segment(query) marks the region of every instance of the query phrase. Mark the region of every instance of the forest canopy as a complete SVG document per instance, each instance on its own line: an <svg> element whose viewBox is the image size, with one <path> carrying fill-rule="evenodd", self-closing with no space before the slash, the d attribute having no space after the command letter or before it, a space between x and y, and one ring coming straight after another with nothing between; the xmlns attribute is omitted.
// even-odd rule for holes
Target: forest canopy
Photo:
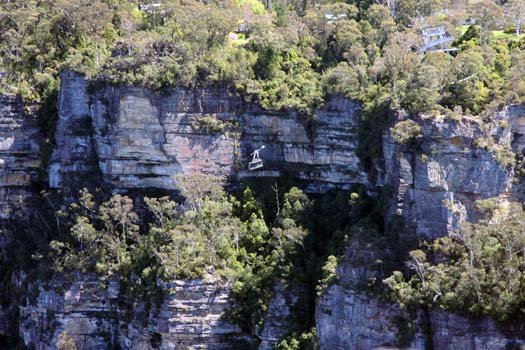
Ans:
<svg viewBox="0 0 525 350"><path fill-rule="evenodd" d="M96 81L132 85L143 85L158 89L176 86L184 87L226 85L235 89L249 100L255 101L267 108L282 110L292 108L310 114L332 94L342 94L370 104L385 100L394 108L403 108L415 112L461 108L463 112L479 114L489 105L496 108L503 103L521 101L525 93L522 77L525 41L521 32L523 0L514 0L471 4L462 1L436 0L317 2L291 0L260 3L254 0L218 1L170 1L146 2L109 0L3 1L0 5L0 68L2 75L0 91L18 93L30 99L41 100L57 87L58 72L65 69L75 70ZM453 45L459 50L449 53L439 52L417 53L422 44L421 29L433 26L444 26L456 39Z"/></svg>

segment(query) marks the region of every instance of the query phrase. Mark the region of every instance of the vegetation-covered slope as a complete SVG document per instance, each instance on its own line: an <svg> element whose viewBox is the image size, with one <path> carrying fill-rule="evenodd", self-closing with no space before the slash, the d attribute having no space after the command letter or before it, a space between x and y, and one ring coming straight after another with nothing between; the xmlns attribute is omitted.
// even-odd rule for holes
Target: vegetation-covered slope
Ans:
<svg viewBox="0 0 525 350"><path fill-rule="evenodd" d="M309 112L330 93L341 93L364 101L387 100L394 106L419 112L444 107L480 113L487 104L514 101L525 93L520 78L524 63L522 37L514 34L519 23L519 0L495 4L489 0L470 4L459 1L377 1L321 2L297 1L270 3L268 9L256 1L223 1L204 3L197 1L179 1L146 2L103 0L91 1L75 0L71 1L44 1L2 2L0 10L2 90L21 93L28 98L42 98L56 87L57 72L66 68L82 72L93 79L122 84L138 84L160 88L172 86L231 85L247 97L275 109L294 108ZM459 50L450 54L443 53L419 54L415 50L423 44L419 34L422 27L442 24L457 38L455 45ZM465 26L472 18L477 25Z"/></svg>

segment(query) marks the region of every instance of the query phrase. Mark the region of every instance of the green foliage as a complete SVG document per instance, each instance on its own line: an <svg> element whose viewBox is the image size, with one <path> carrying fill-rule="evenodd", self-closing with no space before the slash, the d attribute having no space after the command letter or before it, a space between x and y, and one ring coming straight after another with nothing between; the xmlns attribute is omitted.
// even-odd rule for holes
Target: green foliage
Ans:
<svg viewBox="0 0 525 350"><path fill-rule="evenodd" d="M337 270L337 259L333 254L327 257L326 263L322 266L322 274L323 272L322 278L319 282L319 284L317 287L317 294L320 295L337 279L336 268Z"/></svg>
<svg viewBox="0 0 525 350"><path fill-rule="evenodd" d="M476 49L470 49L459 54L452 63L450 75L452 79L449 84L449 94L445 102L451 105L460 105L464 109L468 109L477 115L482 111L484 106L489 102L489 92L488 85L491 78L490 67L486 66L482 53Z"/></svg>
<svg viewBox="0 0 525 350"><path fill-rule="evenodd" d="M510 102L523 103L525 100L525 82L522 78L522 73L525 68L525 52L519 51L514 50L511 54L511 67L508 73L508 79L504 85L504 89L508 94L507 98Z"/></svg>
<svg viewBox="0 0 525 350"><path fill-rule="evenodd" d="M462 312L472 315L487 315L499 321L508 322L514 318L523 316L524 300L522 291L525 283L525 256L522 248L525 241L524 223L525 214L520 203L499 206L498 211L484 210L491 215L479 223L466 223L457 234L441 237L420 249L411 251L407 265L412 276L406 277L400 270L384 281L391 289L393 297L402 306L407 307L413 305L437 306L455 312ZM480 203L480 208L486 208L489 202ZM490 202L489 208L494 208L495 200Z"/></svg>
<svg viewBox="0 0 525 350"><path fill-rule="evenodd" d="M417 123L412 120L408 119L409 120L400 121L393 127L390 130L392 136L397 143L404 144L411 142L420 137L421 137L421 127Z"/></svg>
<svg viewBox="0 0 525 350"><path fill-rule="evenodd" d="M71 205L70 214L75 218L69 230L71 239L64 241L53 240L50 245L55 254L55 268L58 272L77 271L95 271L103 275L121 274L126 275L132 270L138 273L140 285L142 279L151 280L153 276L167 280L177 278L195 278L203 276L206 266L213 266L225 275L230 275L237 266L235 261L245 229L240 220L232 215L232 206L219 183L203 176L195 179L180 180L180 186L187 197L185 211L167 197L157 198L145 198L146 205L153 216L153 220L146 234L139 235L138 217L130 198L116 194L107 201L98 206L93 200L93 196L85 190L81 191L79 203Z"/></svg>
<svg viewBox="0 0 525 350"><path fill-rule="evenodd" d="M69 215L74 219L69 231L70 239L64 241L60 240L51 241L50 246L55 262L54 267L57 272L80 271L88 272L93 271L109 276L116 273L129 271L132 263L132 252L138 242L138 217L134 210L133 203L130 198L117 194L101 205L96 205L91 194L83 189L80 194L79 203L71 206Z"/></svg>
<svg viewBox="0 0 525 350"><path fill-rule="evenodd" d="M254 263L260 262L259 266L253 269L240 280L243 284L237 284L236 297L241 313L233 316L242 317L246 320L244 324L249 323L251 315L262 316L273 290L275 282L280 282L299 293L299 301L293 308L291 321L292 331L281 345L304 349L314 348L315 340L309 334L314 322L315 299L317 295L317 285L326 286L334 281L337 262L336 257L342 256L346 246L348 238L358 226L366 225L366 218L371 212L370 201L365 192L360 190L352 193L330 193L320 196L308 196L298 189L293 187L280 196L279 212L270 228L272 238L268 240L270 255L266 258L260 256L254 259ZM254 199L249 208L266 213L265 206L275 201L275 193L269 186L265 188L270 194L267 201L259 201L258 208ZM264 192L256 192L244 191L242 198L251 198L254 193L264 198ZM246 307L260 304L259 312Z"/></svg>
<svg viewBox="0 0 525 350"><path fill-rule="evenodd" d="M312 329L306 332L300 334L294 333L288 337L277 344L275 350L317 350L318 348L316 329L312 327Z"/></svg>
<svg viewBox="0 0 525 350"><path fill-rule="evenodd" d="M225 130L225 122L222 121L215 116L211 115L205 115L197 120L197 124L198 126L196 131L201 131L207 134L214 134L223 133Z"/></svg>
<svg viewBox="0 0 525 350"><path fill-rule="evenodd" d="M242 8L247 7L255 14L258 15L265 14L266 12L264 5L260 2L255 0L237 0L238 4L238 6Z"/></svg>
<svg viewBox="0 0 525 350"><path fill-rule="evenodd" d="M448 5L446 1L378 1L318 2L293 0L285 4L273 3L268 10L259 2L253 0L202 2L163 2L161 9L141 11L134 1L98 0L29 1L5 1L0 4L0 92L20 95L39 104L38 123L43 132L42 163L47 165L53 145L60 70L69 69L82 73L95 82L146 86L157 90L179 86L195 88L207 87L235 88L246 100L280 112L294 110L314 120L316 111L331 95L341 94L362 102L362 120L359 126L359 157L374 181L382 156L382 137L395 109L406 109L407 115L437 111L457 119L462 113L481 114L504 103L523 102L525 95L523 42L494 31L501 21L500 8L491 2L465 9L461 16L478 18L455 42L458 52L417 54L421 42L415 17L426 16L427 23L442 22L451 31L461 23L447 14L431 16ZM364 231L382 244L389 240L377 215L381 202L374 207L363 189L351 194L329 194L315 198L281 182L275 188L247 189L235 199L224 192L219 180L204 176L177 178L185 203L177 203L168 197L144 199L145 209L122 194L99 200L100 194L81 192L77 203L62 211L57 211L59 201L49 193L42 197L48 208L29 220L13 216L16 229L5 234L14 238L0 264L2 279L6 280L11 266L43 265L51 257L56 272L95 271L104 276L118 275L131 279L132 289L147 296L156 293L158 279L201 277L211 265L225 278L231 278L237 304L230 314L248 330L253 330L265 311L276 282L287 282L305 289L294 332L278 346L284 349L314 348L313 311L315 295L336 279L337 259L342 255L348 236ZM453 237L439 242L427 250L413 251L410 266L424 266L434 280L423 288L416 277L407 281L399 271L391 279L401 301L429 303L436 284L448 292L438 298L447 308L469 305L473 300L466 290L458 297L452 287L462 289L451 279L456 278L472 285L462 269L461 241ZM503 289L486 281L492 270L483 264L486 250L495 253L486 258L496 260L500 248L491 247L496 233L481 225L469 229L488 233L477 241L482 258L473 276L490 291L473 311L503 317L488 305L493 302L504 312L515 310L517 301ZM409 119L396 124L391 131L397 142L412 144L422 134L419 126ZM515 161L511 150L494 144L493 140L479 139L477 145L490 151L506 167ZM212 115L200 119L199 130L219 134L230 127ZM453 249L449 265L440 260L435 268L433 251L443 252L445 244ZM496 299L497 292L505 301ZM502 230L516 225L509 223Z"/></svg>
<svg viewBox="0 0 525 350"><path fill-rule="evenodd" d="M315 198L307 195L297 187L290 187L286 192L277 185L264 189L278 195L269 197L271 202L278 200L278 213L271 222L263 214L270 203L262 200L263 196L247 187L236 199L225 193L219 180L208 175L175 177L185 201L179 205L168 197L143 198L148 214L139 221L133 202L127 197L117 194L100 204L87 190L80 191L78 203L72 204L63 216L71 219L65 236L50 242L50 255L54 263L54 271L64 274L77 271L96 272L103 278L118 276L128 285L127 291L146 300L161 300L162 292L159 288L159 282L183 278L199 278L211 270L223 278L231 280L234 305L227 316L241 325L244 330L251 331L260 325L273 293L276 283L282 283L285 288L298 288L300 303L294 308L293 333L281 345L301 349L315 348L315 335L309 331L314 324L315 286L326 287L336 279L337 257L342 255L346 240L352 231L351 226L361 224L360 220L370 212L368 199L364 190L351 193L333 193ZM147 224L143 220L149 216Z"/></svg>
<svg viewBox="0 0 525 350"><path fill-rule="evenodd" d="M215 200L205 197L201 205L195 209L190 209L176 215L176 205L166 198L154 199L146 199L146 203L152 212L157 212L155 221L151 226L147 235L143 238L140 248L142 254L140 259L150 262L144 267L148 273L155 270L155 275L166 280L177 278L197 278L203 276L206 266L214 266L223 276L231 276L237 266L235 260L240 248L240 241L244 234L244 228L239 219L232 216L232 205L227 200L227 196L223 195Z"/></svg>
<svg viewBox="0 0 525 350"><path fill-rule="evenodd" d="M384 5L366 1L342 3L295 1L287 5L275 4L268 11L257 1L210 2L163 2L161 8L142 11L131 1L61 1L48 2L32 1L21 3L5 2L0 6L0 27L2 34L0 67L4 76L0 85L0 91L22 94L25 98L43 101L49 96L41 82L56 81L60 70L69 69L81 72L94 80L127 85L143 85L156 89L177 86L191 87L220 84L235 87L247 100L259 102L263 107L278 110L295 109L313 118L316 110L331 94L340 93L368 104L372 91L378 91L376 104L382 103L386 96L392 108L403 108L418 113L441 107L453 108L459 106L476 114L482 113L486 104L515 91L511 89L501 90L501 85L510 80L508 60L510 52L505 53L496 47L507 47L522 52L514 38L491 40L491 34L501 20L501 8L488 0L484 6L463 7L464 14L478 19L478 25L471 25L454 44L461 49L458 54L415 54L415 48L420 45L412 27L415 16L428 16L446 6L442 1L404 1L388 2ZM492 60L492 46L500 55ZM445 15L444 21L454 21ZM435 55L440 59L427 59Z"/></svg>
<svg viewBox="0 0 525 350"><path fill-rule="evenodd" d="M304 113L311 114L315 108L321 104L322 100L322 94L319 81L319 74L313 70L310 62L304 58L300 56L300 52L294 49L285 50L270 46L257 49L257 59L253 68L255 75L255 79L251 79L242 84L237 84L238 88L246 94L253 97L262 104L263 107L273 109L282 110L294 109Z"/></svg>
<svg viewBox="0 0 525 350"><path fill-rule="evenodd" d="M300 224L300 218L311 203L306 194L297 188L293 187L284 195L284 202L280 213L271 229L268 228L262 219L262 209L255 199L251 190L247 188L242 195L244 205L236 210L244 217L249 219L246 223L248 230L247 238L243 247L246 255L242 258L244 262L244 268L238 279L233 284L233 294L236 304L229 316L242 324L246 329L253 329L257 324L251 324L252 320L261 321L273 292L274 285L281 280L286 280L293 285L293 278L294 264L298 256L302 255L304 247L304 239L308 233Z"/></svg>
<svg viewBox="0 0 525 350"><path fill-rule="evenodd" d="M479 27L474 25L470 25L467 29L454 43L455 46L462 46L467 45L465 46L475 45L478 43L480 36L480 32ZM468 43L472 41L472 45Z"/></svg>

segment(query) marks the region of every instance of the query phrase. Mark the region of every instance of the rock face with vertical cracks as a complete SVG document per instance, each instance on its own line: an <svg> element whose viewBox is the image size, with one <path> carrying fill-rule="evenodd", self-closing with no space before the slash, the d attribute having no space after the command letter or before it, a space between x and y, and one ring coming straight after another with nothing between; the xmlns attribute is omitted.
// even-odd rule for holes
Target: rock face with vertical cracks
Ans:
<svg viewBox="0 0 525 350"><path fill-rule="evenodd" d="M248 350L254 346L252 338L242 333L239 327L223 319L223 312L229 304L229 285L211 274L206 274L201 280L176 280L158 286L166 292L163 301L157 306L154 300L149 311L145 309L144 301L137 301L126 307L122 302L123 294L119 282L115 280L102 283L97 279L84 276L71 282L63 281L55 281L51 284L34 286L38 291L36 300L27 300L27 305L20 308L20 335L26 344L38 350L55 350L60 334L67 333L75 342L78 349L92 350L109 349L117 347L121 349L162 350L189 349L187 348L218 350Z"/></svg>
<svg viewBox="0 0 525 350"><path fill-rule="evenodd" d="M8 245L10 238L3 232L4 224L15 217L24 217L32 207L32 203L37 193L36 186L41 168L40 151L40 144L41 138L37 124L35 106L31 104L24 104L20 97L0 94L0 264L2 264L3 252L4 247ZM11 336L16 326L12 321L12 316L17 310L12 300L0 300L0 336ZM3 292L9 288L2 286L8 283L9 279L2 275L3 280L0 284L0 298L11 298L10 294Z"/></svg>
<svg viewBox="0 0 525 350"><path fill-rule="evenodd" d="M36 118L34 106L25 104L17 96L0 95L0 219L8 219L14 215L13 210L24 210L34 193L32 184L37 181L40 167L40 136ZM2 245L0 235L0 247Z"/></svg>
<svg viewBox="0 0 525 350"><path fill-rule="evenodd" d="M390 130L385 130L383 140L384 162L384 172L378 184L390 187L393 193L389 218L399 218L402 224L399 229L413 239L431 239L445 235L458 228L461 222L478 220L480 215L475 208L475 200L499 196L501 202L523 198L523 182L516 176L519 166L505 163L505 156L511 148L517 153L522 153L525 144L524 139L525 109L520 106L511 106L494 115L490 122L482 123L478 120L465 117L458 121L420 116L414 120L421 128L421 135L405 145L396 142ZM385 347L389 349L456 349L465 350L516 349L525 342L522 324L502 326L488 318L478 319L469 319L438 310L433 310L408 316L395 305L381 300L365 291L359 282L380 278L373 247L353 238L349 245L346 258L337 269L338 280L317 299L316 320L321 349L377 349Z"/></svg>
<svg viewBox="0 0 525 350"><path fill-rule="evenodd" d="M465 116L459 121L421 116L414 118L422 133L406 144L396 142L389 129L383 131L383 163L377 183L371 183L357 156L359 120L359 103L335 96L315 113L315 123L293 111L269 111L248 102L226 89L175 89L159 93L140 87L91 85L80 75L66 71L61 77L55 147L48 169L40 169L40 135L31 108L12 96L0 96L0 218L11 218L15 201L28 202L37 193L31 185L40 170L49 171L49 184L66 195L82 187L102 186L114 192L130 192L140 189L178 190L174 174L210 174L223 177L233 183L249 177L276 177L289 173L302 181L308 192L323 192L331 188L348 189L354 184L366 185L371 193L376 185L391 188L393 205L385 220L399 219L402 231L414 239L432 239L456 229L461 222L478 220L475 200L498 196L501 201L525 199L525 186L521 178L522 170L506 162L509 149L521 154L525 146L525 110L523 106L509 106L485 123ZM55 349L58 336L65 330L81 349L103 349L112 346L128 349L245 349L260 342L261 349L270 349L285 334L292 304L297 298L276 286L263 327L257 335L246 335L236 326L222 319L221 315L229 303L229 286L209 276L199 281L171 281L160 287L175 290L158 305L148 309L144 302L134 301L132 317L122 308L120 284L112 282L104 286L86 274L61 288L56 284L34 284L33 298L20 308L19 335L37 349ZM361 350L385 347L422 349L432 345L434 349L507 349L523 342L522 327L501 328L489 319L473 320L434 310L409 315L363 289L361 281L382 278L377 269L379 253L366 242L354 237L337 272L338 280L318 297L315 317L321 350L344 349ZM261 171L247 172L250 153L263 145L267 147L260 153L265 165ZM9 322L0 309L0 334Z"/></svg>
<svg viewBox="0 0 525 350"><path fill-rule="evenodd" d="M510 149L512 139L510 114L505 111L496 115L493 122L485 124L466 117L459 121L420 117L416 120L421 127L422 134L414 146L396 143L388 130L385 131L384 140L385 168L385 183L393 187L396 204L392 214L402 217L407 227L413 230L419 239L432 239L445 235L452 230L457 229L459 223L467 220L474 221L478 219L474 204L476 200L496 197L507 198L512 191L512 181L514 174L514 166L504 164L501 159L503 150ZM490 142L494 143L487 147L482 146Z"/></svg>
<svg viewBox="0 0 525 350"><path fill-rule="evenodd" d="M62 77L57 134L57 145L50 168L50 185L56 188L71 186L74 179L86 174L101 174L104 183L112 189L122 191L139 188L176 189L172 175L203 173L211 174L235 180L250 177L274 177L290 171L306 182L309 190L319 192L333 187L346 188L352 184L368 183L366 173L362 170L356 153L359 104L337 96L316 113L317 120L315 128L306 125L308 121L294 112L287 113L267 111L248 103L228 91L176 89L165 93L155 93L147 89L106 86L91 89L80 75L65 72ZM262 145L267 147L260 153L266 165L262 171L248 172L247 167L251 152Z"/></svg>
<svg viewBox="0 0 525 350"><path fill-rule="evenodd" d="M271 350L286 336L289 331L289 326L291 319L291 310L296 304L300 295L297 290L289 290L284 286L279 283L274 286L274 293L268 306L268 309L263 320L263 326L259 333L258 337L261 341L258 350Z"/></svg>
<svg viewBox="0 0 525 350"><path fill-rule="evenodd" d="M392 349L408 348L416 350L424 350L427 343L425 335L421 327L423 323L418 316L409 315L405 312L401 311L397 305L381 300L372 293L366 291L366 285L372 278L380 278L377 267L377 259L385 252L380 252L372 247L359 237L355 237L351 240L347 249L343 263L338 266L337 273L337 280L320 295L317 300L315 316L320 348L324 350L333 349L355 350ZM406 330L413 326L409 335Z"/></svg>

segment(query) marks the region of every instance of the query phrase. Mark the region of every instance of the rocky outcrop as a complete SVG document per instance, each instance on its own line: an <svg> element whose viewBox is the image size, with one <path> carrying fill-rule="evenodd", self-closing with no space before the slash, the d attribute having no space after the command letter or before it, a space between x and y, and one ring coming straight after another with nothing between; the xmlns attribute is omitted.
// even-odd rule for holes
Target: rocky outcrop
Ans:
<svg viewBox="0 0 525 350"><path fill-rule="evenodd" d="M525 105L514 105L508 107L507 110L511 124L512 140L512 149L517 155L518 160L516 166L516 177L512 195L521 202L525 202L525 127Z"/></svg>
<svg viewBox="0 0 525 350"><path fill-rule="evenodd" d="M286 287L281 284L274 285L274 293L270 302L265 316L263 322L263 327L258 336L261 341L258 350L271 350L289 333L290 327L292 309L297 302L299 297L297 291L287 290Z"/></svg>
<svg viewBox="0 0 525 350"><path fill-rule="evenodd" d="M307 191L322 192L332 188L348 189L352 184L363 184L373 191L373 185L388 186L393 189L393 204L389 219L396 216L402 219L404 232L419 239L431 239L451 232L464 220L477 220L475 200L492 197L525 199L525 184L513 180L515 169L504 161L508 148L520 153L525 147L525 115L523 107L513 106L495 115L490 124L468 117L457 120L422 116L413 119L421 129L421 135L405 145L396 141L388 129L383 136L384 172L376 184L370 184L357 156L359 117L359 103L335 96L315 113L315 124L293 111L278 112L265 110L224 89L177 89L159 93L141 87L92 86L79 74L67 72L62 74L55 148L49 165L49 185L67 191L85 187L105 186L109 190L122 192L152 188L170 191L177 189L175 174L213 174L233 182L252 177L276 177L289 173L303 181ZM80 349L101 349L116 345L123 349L179 349L187 347L217 349L246 349L255 344L239 328L220 318L228 302L229 288L211 276L197 281L173 281L161 287L171 291L159 305L147 311L144 303L135 302L131 315L122 307L120 286L115 281L102 286L98 280L82 276L62 290L55 284L46 289L41 284L36 291L37 298L20 308L20 335L37 349L54 349L59 335L65 332L72 336ZM321 349L368 349L387 347L422 349L431 344L436 349L502 349L522 341L518 331L500 330L491 320L471 320L432 310L428 316L408 315L396 306L378 299L364 290L360 282L380 278L373 267L378 257L370 245L355 239L348 248L346 260L338 269L338 280L318 298L316 312L316 322ZM15 97L1 96L0 101L0 218L8 218L18 197L27 202L33 194L31 186L40 166L39 135L34 116ZM270 349L285 334L294 298L277 286L263 327L260 331L261 349ZM262 171L246 171L250 153L262 145L267 147L260 153L266 165ZM422 323L428 323L430 332L424 336Z"/></svg>
<svg viewBox="0 0 525 350"><path fill-rule="evenodd" d="M328 289L319 299L317 303L316 318L317 329L321 349L346 349L367 350L376 348L380 346L397 346L397 336L399 330L393 319L399 314L399 310L393 305L379 301L375 298L359 292L352 288L346 288L340 284L336 284Z"/></svg>
<svg viewBox="0 0 525 350"><path fill-rule="evenodd" d="M433 349L448 350L495 350L522 349L525 343L525 329L519 323L515 325L508 325L504 328L500 327L492 320L488 318L476 319L469 319L449 313L441 311L433 310L430 314L431 327L432 331Z"/></svg>
<svg viewBox="0 0 525 350"><path fill-rule="evenodd" d="M18 96L0 94L0 265L4 263L4 249L11 240L11 236L5 234L4 227L9 222L13 222L17 219L26 221L29 213L34 209L34 201L38 193L38 183L42 174L40 152L41 137L39 132L35 105L26 103ZM1 276L0 291L0 347L2 347L2 337L11 337L16 327L16 316L17 312L16 299L14 291L19 287L10 288L17 283L8 276ZM12 265L5 269L3 265L0 270L9 271Z"/></svg>
<svg viewBox="0 0 525 350"><path fill-rule="evenodd" d="M149 312L144 309L144 302L136 302L131 309L127 309L121 301L125 299L117 281L103 282L97 279L84 276L70 283L63 281L56 281L47 288L38 287L36 301L27 300L27 306L20 307L20 335L27 345L34 346L36 350L55 350L59 335L65 332L74 340L78 349L93 350L108 349L118 347L122 349L156 349L167 350L192 348L221 350L232 349L244 350L253 347L253 339L242 333L238 326L223 319L224 310L229 306L229 286L210 274L199 280L176 280L161 286L166 292L164 299L158 307L153 306Z"/></svg>
<svg viewBox="0 0 525 350"><path fill-rule="evenodd" d="M474 202L479 199L498 197L506 198L511 193L514 168L503 163L504 152L510 149L512 138L510 117L507 112L497 113L492 123L483 123L475 119L464 117L460 121L431 117L419 117L416 121L421 128L421 136L410 145L396 143L388 129L384 135L385 183L392 186L396 203L394 207L395 214L402 217L409 231L414 231L420 239L431 239L445 235L452 230L457 229L459 223L468 220L473 221L477 219Z"/></svg>
<svg viewBox="0 0 525 350"><path fill-rule="evenodd" d="M25 344L39 350L55 349L60 334L64 332L74 339L77 347L81 349L106 349L115 339L118 328L118 310L116 306L119 289L117 282L109 283L106 287L100 280L87 278L70 283L66 281L55 281L54 285L45 287L34 285L33 295L36 295L36 300L27 300L27 305L20 307L19 333Z"/></svg>
<svg viewBox="0 0 525 350"><path fill-rule="evenodd" d="M508 107L505 111L508 116L511 125L512 139L512 147L514 151L519 154L523 153L525 150L525 105L513 105Z"/></svg>
<svg viewBox="0 0 525 350"><path fill-rule="evenodd" d="M347 188L353 184L369 183L356 155L359 104L337 96L316 113L316 127L312 129L306 118L293 111L285 112L266 111L226 90L192 90L178 89L162 94L136 87L92 86L80 75L66 71L62 75L58 104L59 116L56 132L56 145L49 164L49 186L63 190L64 195L83 187L105 187L112 191L127 191L156 188L170 191L178 188L173 176L177 174L213 174L235 182L248 177L275 177L291 172L305 183L308 191L321 192L333 187ZM118 344L123 348L153 348L172 349L190 346L218 349L236 346L245 350L248 339L243 336L238 328L222 320L219 316L227 305L228 288L217 289L215 282L175 281L165 288L181 291L167 297L161 306L146 316L147 322L135 319L128 323L122 321L124 316L117 302L119 291L118 285L101 287L99 281L81 277L63 291L57 290L58 283L46 289L39 285L37 300L21 308L20 334L26 344L32 344L38 349L53 349L60 334L66 332L84 349L96 349ZM269 349L286 333L290 309L296 298L277 288L260 336L262 349ZM267 146L261 155L266 165L262 171L250 172L245 170L252 151L262 145ZM16 137L37 144L40 137L36 128L27 132L17 124ZM134 312L144 313L144 304L136 303ZM25 117L17 120L31 126L32 119ZM23 145L20 141L15 149L20 153Z"/></svg>
<svg viewBox="0 0 525 350"><path fill-rule="evenodd" d="M80 75L72 74L65 74L61 82L58 104L59 116L55 132L56 146L53 151L49 167L49 184L51 188L60 188L66 181L68 186L73 188L90 186L90 183L100 182L98 167L98 159L94 147L94 139L90 108L90 98L87 92L87 83Z"/></svg>
<svg viewBox="0 0 525 350"><path fill-rule="evenodd" d="M254 340L248 335L242 333L240 328L225 319L224 313L231 304L229 295L230 291L229 283L222 282L213 275L209 274L198 280L176 280L162 285L163 290L167 291L160 306L149 313L148 323L144 325L140 320L135 320L127 325L127 329L120 338L119 342L122 349L164 349L169 350L193 348L200 349L226 350L231 349L249 349L254 348ZM121 322L121 329L125 328L126 324Z"/></svg>
<svg viewBox="0 0 525 350"><path fill-rule="evenodd" d="M347 350L398 349L423 350L429 349L450 350L495 350L522 349L525 343L523 324L508 324L502 327L489 318L468 319L451 313L438 310L430 310L428 319L422 318L422 314L414 316L408 315L393 304L380 301L373 296L366 294L344 284L340 281L328 289L318 300L316 313L317 329L319 337L320 350L335 349ZM339 276L344 276L342 271Z"/></svg>
<svg viewBox="0 0 525 350"><path fill-rule="evenodd" d="M105 86L95 89L88 89L87 82L80 76L71 72L63 74L59 108L60 117L57 128L57 145L50 168L50 184L57 189L69 185L75 174L100 173L106 185L117 190L148 188L176 189L173 174L207 173L235 180L250 177L275 177L289 171L306 182L309 190L320 192L332 187L347 188L350 184L367 183L367 178L356 155L359 104L340 97L335 97L316 113L316 131L306 125L306 118L292 111L288 113L267 111L255 105L244 102L240 97L226 90L187 90L178 88L168 93L160 94L141 88ZM265 162L264 170L250 173L246 170L250 152L262 145L267 147L261 154Z"/></svg>
<svg viewBox="0 0 525 350"><path fill-rule="evenodd" d="M330 286L318 297L315 316L320 349L325 350L333 349L342 350L366 350L379 349L384 347L390 349L407 349L422 350L426 349L426 337L421 328L423 322L418 322L417 317L411 316L401 311L397 305L380 300L374 294L366 290L366 284L379 277L376 264L379 251L374 251L366 241L357 237L352 239L346 252L344 262L338 266L336 282Z"/></svg>
<svg viewBox="0 0 525 350"><path fill-rule="evenodd" d="M376 294L367 292L366 284L379 277L381 261L377 261L378 252L361 240L353 239L350 243L345 258L337 271L337 281L323 292L318 298L316 308L316 321L320 350L340 349L345 350L400 349L423 350L429 349L450 350L494 350L521 349L525 344L525 330L522 323L499 325L488 317L470 319L437 309L419 311L410 313L401 309L395 304L379 299Z"/></svg>
<svg viewBox="0 0 525 350"><path fill-rule="evenodd" d="M391 186L394 192L390 218L399 216L404 224L402 234L417 239L432 239L456 230L461 222L479 220L479 214L475 207L475 200L496 197L503 201L521 199L523 184L515 179L515 167L505 159L512 159L511 147L515 152L523 152L524 144L525 109L520 106L512 106L494 115L490 123L467 117L457 120L420 116L414 120L420 127L420 135L405 144L396 142L390 130L385 131L383 142L385 169L381 184ZM434 349L516 349L524 343L522 325L499 325L489 318L471 319L433 309L423 319L421 314L411 317L392 304L378 300L375 296L365 293L359 285L374 279L374 245L365 246L354 239L350 244L344 261L338 269L338 280L318 298L316 313L316 319L321 349L372 349L381 347L396 348L426 349L425 344ZM411 343L399 343L409 324L420 328L411 330ZM420 329L426 324L426 334ZM404 119L401 114L398 121Z"/></svg>
<svg viewBox="0 0 525 350"><path fill-rule="evenodd" d="M37 181L40 167L40 136L36 118L34 106L25 104L19 97L7 95L0 95L0 219L6 219L11 217L13 208L22 209L28 206L31 199L34 195L33 183Z"/></svg>

